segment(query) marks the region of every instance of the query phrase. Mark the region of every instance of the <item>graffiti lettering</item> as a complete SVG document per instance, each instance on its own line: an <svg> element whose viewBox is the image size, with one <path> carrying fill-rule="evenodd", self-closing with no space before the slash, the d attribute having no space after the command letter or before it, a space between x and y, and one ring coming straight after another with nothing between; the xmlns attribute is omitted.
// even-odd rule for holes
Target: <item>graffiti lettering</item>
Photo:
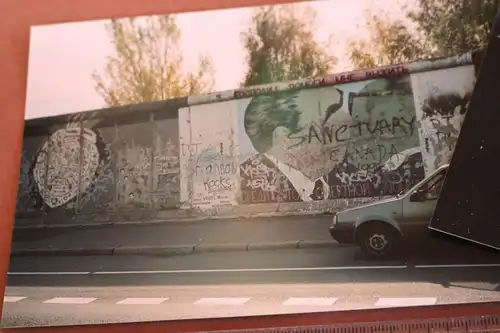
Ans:
<svg viewBox="0 0 500 333"><path fill-rule="evenodd" d="M301 199L297 192L292 190L271 191L247 190L242 192L241 200L243 204L268 203L269 202L296 202L301 201Z"/></svg>
<svg viewBox="0 0 500 333"><path fill-rule="evenodd" d="M190 168L193 176L193 202L198 205L229 204L233 201L232 196L232 192L236 179L236 175L238 171L238 166L233 157L226 154L220 154L221 149L224 151L222 143L215 143L209 147L202 150Z"/></svg>
<svg viewBox="0 0 500 333"><path fill-rule="evenodd" d="M253 178L255 177L273 175L271 174L275 171L274 170L256 159L253 159L251 164L243 165L240 168L243 173L244 176Z"/></svg>
<svg viewBox="0 0 500 333"><path fill-rule="evenodd" d="M245 90L238 90L234 92L234 97L238 99L239 98L245 98L254 97L263 94L276 92L279 90L277 86L272 86L274 87L267 87L257 88Z"/></svg>
<svg viewBox="0 0 500 333"><path fill-rule="evenodd" d="M310 144L316 142L323 144L328 144L346 142L349 140L349 128L355 131L355 135L361 136L368 135L388 135L386 134L396 135L398 128L404 133L404 135L409 137L413 135L416 118L414 117L410 120L408 120L403 117L393 117L389 122L387 119L381 119L374 122L360 121L350 125L344 124L334 124L327 126L310 125L307 134L299 133L300 134L291 135L289 138L296 141L288 147L288 150L306 143Z"/></svg>
<svg viewBox="0 0 500 333"><path fill-rule="evenodd" d="M363 197L367 197L371 195L372 191L369 183L356 183L354 184L330 186L330 197L333 199L346 198Z"/></svg>
<svg viewBox="0 0 500 333"><path fill-rule="evenodd" d="M363 121L357 122L349 126L349 127L357 132L356 135L362 136L366 134L373 135L381 135L388 134L395 135L397 128L404 132L405 136L412 136L414 132L414 127L416 118L415 116L408 120L403 117L394 117L389 121L386 119L380 119L373 122Z"/></svg>
<svg viewBox="0 0 500 333"><path fill-rule="evenodd" d="M276 181L275 179L270 180L264 177L257 177L259 178L252 179L248 179L246 185L246 186L251 188L254 189L259 189L265 191L269 191L271 192L276 191L276 187L273 183L277 182Z"/></svg>
<svg viewBox="0 0 500 333"><path fill-rule="evenodd" d="M288 179L286 177L279 169L270 167L258 158L253 158L240 165L240 171L242 195L242 201L246 203L278 202L283 201L299 201L301 200L297 193L293 193L294 191L288 183Z"/></svg>
<svg viewBox="0 0 500 333"><path fill-rule="evenodd" d="M373 149L369 147L358 146L354 146L350 151L348 155L350 159L354 159L358 161L355 165L358 169L366 171L369 170L373 171L377 169L381 165L383 161L388 160L392 157L398 155L398 152L394 144L390 144L389 147L383 144L379 144ZM359 160L370 160L370 163L359 162Z"/></svg>
<svg viewBox="0 0 500 333"><path fill-rule="evenodd" d="M327 126L321 126L314 124L309 127L307 134L300 134L291 135L289 138L297 141L287 148L290 149L300 145L307 142L307 143L318 142L324 144L328 144L335 143L344 142L348 141L349 137L349 133L348 131L349 125L343 124L334 124Z"/></svg>
<svg viewBox="0 0 500 333"><path fill-rule="evenodd" d="M354 73L350 73L346 74L341 74L334 77L334 82L337 84L343 84L348 83L354 81L355 78Z"/></svg>
<svg viewBox="0 0 500 333"><path fill-rule="evenodd" d="M357 81L361 81L369 79L382 78L403 76L404 75L409 74L409 70L403 66L393 66L395 67L382 68L369 70L365 70L328 76L325 80L325 84L328 85L344 84Z"/></svg>
<svg viewBox="0 0 500 333"><path fill-rule="evenodd" d="M395 66L397 67L383 68L382 68L374 70L370 70L366 71L366 78L371 79L379 77L395 77L404 75L409 74L409 70L403 66Z"/></svg>
<svg viewBox="0 0 500 333"><path fill-rule="evenodd" d="M364 182L356 182L351 184L335 185L330 187L330 198L333 199L349 198L372 197L382 196L389 195L393 195L410 188L415 185L419 181L416 179L412 179L397 183L385 182L381 182L378 186L378 188L374 188L372 184L368 181Z"/></svg>
<svg viewBox="0 0 500 333"><path fill-rule="evenodd" d="M198 153L198 146L202 144L200 143L191 143L189 144L181 144L181 148L182 156L188 156L193 157L197 155Z"/></svg>
<svg viewBox="0 0 500 333"><path fill-rule="evenodd" d="M312 78L300 82L290 83L288 86L289 89L295 89L312 88L316 87L325 86L327 83L325 78Z"/></svg>
<svg viewBox="0 0 500 333"><path fill-rule="evenodd" d="M218 176L222 176L228 174L235 174L238 170L237 166L234 162L232 163L228 163L210 164L203 166L196 166L195 171L195 175L198 175L202 173L205 174L214 174Z"/></svg>
<svg viewBox="0 0 500 333"><path fill-rule="evenodd" d="M212 172L213 169L216 174L221 175L232 173L236 173L237 171L237 166L233 163L227 163L225 164L218 164L210 165L206 167L207 172Z"/></svg>
<svg viewBox="0 0 500 333"><path fill-rule="evenodd" d="M411 168L408 164L402 174L396 171L392 172L373 172L360 170L352 173L337 173L335 176L341 184L330 186L330 194L332 198L342 198L374 196L392 195L408 189L419 181L422 177L414 177L411 172Z"/></svg>
<svg viewBox="0 0 500 333"><path fill-rule="evenodd" d="M341 184L350 184L362 182L370 182L375 189L377 188L384 182L391 184L398 184L403 181L403 177L399 173L395 172L380 173L363 170L358 171L350 174L344 172L336 175L336 177L340 180Z"/></svg>
<svg viewBox="0 0 500 333"><path fill-rule="evenodd" d="M207 192L214 192L224 190L222 191L230 190L231 188L231 179L226 177L220 176L220 177L216 179L212 179L204 180L203 183L204 187Z"/></svg>

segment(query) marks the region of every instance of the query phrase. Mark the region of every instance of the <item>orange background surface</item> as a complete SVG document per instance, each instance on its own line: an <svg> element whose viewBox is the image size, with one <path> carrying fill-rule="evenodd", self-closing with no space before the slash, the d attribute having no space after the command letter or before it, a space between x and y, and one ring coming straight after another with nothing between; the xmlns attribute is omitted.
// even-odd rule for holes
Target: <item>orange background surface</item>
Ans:
<svg viewBox="0 0 500 333"><path fill-rule="evenodd" d="M37 25L122 17L181 12L291 2L284 0L97 0L0 0L0 76L2 83L0 89L0 185L0 291L3 298L8 270L15 204L18 182L26 96L30 27ZM37 332L139 332L190 332L206 330L236 329L281 326L311 325L379 321L406 320L422 318L435 318L451 316L465 316L500 314L500 302L494 303L469 304L412 308L398 308L387 311L375 310L269 316L241 318L172 321L160 323L94 325L57 328L0 329L0 333L16 331ZM1 313L3 301L0 305Z"/></svg>

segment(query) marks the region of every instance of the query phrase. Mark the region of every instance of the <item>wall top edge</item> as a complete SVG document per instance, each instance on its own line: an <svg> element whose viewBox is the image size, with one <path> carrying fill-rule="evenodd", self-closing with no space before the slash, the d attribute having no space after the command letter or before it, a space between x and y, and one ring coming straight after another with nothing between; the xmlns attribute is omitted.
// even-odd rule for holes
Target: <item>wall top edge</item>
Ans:
<svg viewBox="0 0 500 333"><path fill-rule="evenodd" d="M188 106L187 101L187 97L183 97L166 100L150 102L145 102L136 104L98 109L54 116L48 116L39 118L29 119L25 121L25 127L41 127L50 126L72 122L76 122L90 120L101 120L115 118L121 118L128 115L130 116L141 113L151 113L166 112L176 116L178 109Z"/></svg>
<svg viewBox="0 0 500 333"><path fill-rule="evenodd" d="M267 93L298 89L310 89L378 78L404 75L421 72L437 70L473 64L474 52L470 52L465 54L449 57L420 60L408 63L359 70L297 80L259 85L240 89L221 91L205 94L152 102L147 102L129 105L91 110L67 114L30 119L25 121L25 128L49 127L60 124L90 120L117 118L142 113L170 112L174 117L178 109L196 105L214 103L252 97Z"/></svg>
<svg viewBox="0 0 500 333"><path fill-rule="evenodd" d="M438 70L474 64L472 63L476 52L469 52L464 54L449 57L435 58L405 63L359 70L326 75L326 76L308 78L293 81L279 82L253 86L240 89L230 90L187 97L189 106L221 102L236 99L248 98L267 93L299 89L312 89L327 86L331 86L372 79L378 78L399 76L414 73Z"/></svg>

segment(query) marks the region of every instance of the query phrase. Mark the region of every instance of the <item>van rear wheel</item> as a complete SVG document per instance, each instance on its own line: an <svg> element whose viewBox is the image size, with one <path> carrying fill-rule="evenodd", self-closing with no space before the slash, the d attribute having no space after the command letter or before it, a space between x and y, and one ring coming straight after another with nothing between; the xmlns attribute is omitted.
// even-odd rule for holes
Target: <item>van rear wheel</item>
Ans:
<svg viewBox="0 0 500 333"><path fill-rule="evenodd" d="M364 255L370 258L377 259L387 258L397 252L401 242L401 236L398 230L386 223L375 221L371 222L368 222L360 226L358 230L356 230L356 242L361 249Z"/></svg>

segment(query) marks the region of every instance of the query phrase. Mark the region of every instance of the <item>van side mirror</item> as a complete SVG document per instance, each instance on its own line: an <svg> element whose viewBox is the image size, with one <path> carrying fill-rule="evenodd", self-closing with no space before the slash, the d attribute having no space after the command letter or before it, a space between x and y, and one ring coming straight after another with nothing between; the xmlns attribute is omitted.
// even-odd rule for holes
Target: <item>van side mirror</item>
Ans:
<svg viewBox="0 0 500 333"><path fill-rule="evenodd" d="M416 191L409 197L410 202L421 202L425 200L425 193L422 192Z"/></svg>

